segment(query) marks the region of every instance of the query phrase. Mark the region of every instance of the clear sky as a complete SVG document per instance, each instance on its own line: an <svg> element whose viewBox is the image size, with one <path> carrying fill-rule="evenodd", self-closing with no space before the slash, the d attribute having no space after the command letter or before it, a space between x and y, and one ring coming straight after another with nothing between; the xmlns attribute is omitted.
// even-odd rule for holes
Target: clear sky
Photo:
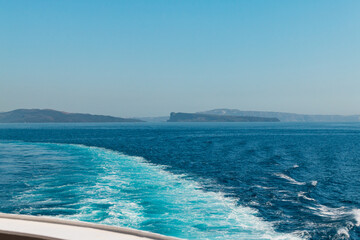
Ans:
<svg viewBox="0 0 360 240"><path fill-rule="evenodd" d="M167 115L172 111L194 112L216 108L235 108L243 110L257 110L329 114L360 114L360 1L304 0L242 0L150 1L120 0L92 1L88 0L38 1L0 0L0 112L20 108L49 108L71 112L84 112L128 117L135 116L156 116Z"/></svg>

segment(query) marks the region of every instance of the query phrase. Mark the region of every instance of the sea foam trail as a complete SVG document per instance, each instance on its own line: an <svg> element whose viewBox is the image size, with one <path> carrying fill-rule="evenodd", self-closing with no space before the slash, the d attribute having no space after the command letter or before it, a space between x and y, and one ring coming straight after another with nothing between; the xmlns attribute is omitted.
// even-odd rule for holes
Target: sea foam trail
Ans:
<svg viewBox="0 0 360 240"><path fill-rule="evenodd" d="M360 226L360 209L354 209L353 212L354 217L355 217L356 222L356 226L360 227L358 226Z"/></svg>
<svg viewBox="0 0 360 240"><path fill-rule="evenodd" d="M291 184L300 185L306 185L306 183L304 182L299 182L289 176L282 173L275 173L274 175L280 178L288 180Z"/></svg>
<svg viewBox="0 0 360 240"><path fill-rule="evenodd" d="M284 234L276 232L270 223L263 220L254 209L237 205L236 199L225 197L223 193L204 191L200 183L169 172L162 166L152 164L140 157L129 156L113 151L96 147L89 147L80 145L33 143L12 143L19 145L30 145L41 154L45 154L46 164L53 164L53 171L43 170L34 175L34 179L27 182L27 190L20 193L12 200L21 207L16 213L43 215L50 215L58 217L135 228L188 239L301 239L294 234ZM43 162L38 160L33 163L35 167L41 168Z"/></svg>

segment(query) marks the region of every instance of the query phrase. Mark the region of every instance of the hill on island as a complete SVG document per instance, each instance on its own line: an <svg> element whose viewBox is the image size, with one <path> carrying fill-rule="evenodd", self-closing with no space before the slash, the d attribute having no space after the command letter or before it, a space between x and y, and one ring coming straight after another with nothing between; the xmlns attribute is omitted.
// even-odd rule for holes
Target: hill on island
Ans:
<svg viewBox="0 0 360 240"><path fill-rule="evenodd" d="M341 115L317 115L301 114L289 113L279 112L257 111L243 111L235 109L215 109L209 111L199 112L197 113L204 114L211 114L221 116L246 116L261 117L278 118L282 122L360 122L360 115L351 115L347 116Z"/></svg>
<svg viewBox="0 0 360 240"><path fill-rule="evenodd" d="M275 118L258 117L246 116L240 116L218 115L211 114L189 113L176 113L172 112L168 121L169 122L279 122L279 119Z"/></svg>
<svg viewBox="0 0 360 240"><path fill-rule="evenodd" d="M77 113L70 113L48 109L19 109L11 111L0 113L0 123L54 123L87 122L142 122L142 120L128 118L112 117L114 116L97 115Z"/></svg>

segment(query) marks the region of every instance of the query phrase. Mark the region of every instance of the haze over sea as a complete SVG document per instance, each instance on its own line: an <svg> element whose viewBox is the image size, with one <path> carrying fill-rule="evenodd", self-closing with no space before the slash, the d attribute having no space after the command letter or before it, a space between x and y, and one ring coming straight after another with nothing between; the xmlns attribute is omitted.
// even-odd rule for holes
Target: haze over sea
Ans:
<svg viewBox="0 0 360 240"><path fill-rule="evenodd" d="M0 124L0 212L50 216L134 228L189 239L360 239L360 123L156 123L111 123L107 124Z"/></svg>

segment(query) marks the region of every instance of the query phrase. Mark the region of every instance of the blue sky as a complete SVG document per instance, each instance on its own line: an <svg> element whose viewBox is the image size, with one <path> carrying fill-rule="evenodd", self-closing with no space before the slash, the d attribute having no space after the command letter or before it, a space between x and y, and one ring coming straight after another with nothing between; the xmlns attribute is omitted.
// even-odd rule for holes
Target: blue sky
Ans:
<svg viewBox="0 0 360 240"><path fill-rule="evenodd" d="M167 115L172 111L194 112L216 108L235 108L243 110L257 110L328 114L360 114L360 1L309 1L292 0L204 1L117 1L75 1L38 1L0 0L0 112L20 108L49 108L73 112L84 112L122 116L150 116Z"/></svg>

